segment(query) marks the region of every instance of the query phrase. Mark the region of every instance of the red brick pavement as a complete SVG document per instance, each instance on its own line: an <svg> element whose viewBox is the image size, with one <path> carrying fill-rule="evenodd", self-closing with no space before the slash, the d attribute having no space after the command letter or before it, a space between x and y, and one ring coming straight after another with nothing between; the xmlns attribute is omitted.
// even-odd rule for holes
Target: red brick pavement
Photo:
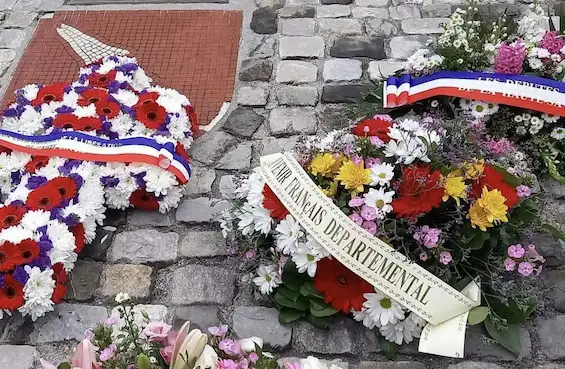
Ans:
<svg viewBox="0 0 565 369"><path fill-rule="evenodd" d="M130 56L136 57L149 76L153 78L154 84L176 89L187 96L196 108L201 126L207 124L218 112L224 101L231 101L235 77L242 13L237 11L68 11L55 13L54 18L41 20L17 68L4 98L3 104L12 99L13 91L29 83L69 82L77 78L79 69L84 63L74 51L56 32L56 28L62 23L72 26L108 45L130 50Z"/></svg>

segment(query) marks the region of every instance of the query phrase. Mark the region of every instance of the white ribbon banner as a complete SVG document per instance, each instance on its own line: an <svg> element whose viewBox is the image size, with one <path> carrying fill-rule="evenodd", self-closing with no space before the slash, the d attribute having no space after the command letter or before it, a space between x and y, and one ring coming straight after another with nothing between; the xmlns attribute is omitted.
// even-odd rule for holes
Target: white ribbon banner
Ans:
<svg viewBox="0 0 565 369"><path fill-rule="evenodd" d="M331 199L324 195L290 153L262 156L259 172L276 195L290 213L301 225L309 233L335 258L378 290L392 298L433 325L424 327L419 351L452 357L462 357L466 320L469 310L481 304L476 294L459 292L376 237L372 236L355 223L334 204ZM467 288L474 292L478 291L478 286L474 283ZM454 332L462 327L462 332Z"/></svg>

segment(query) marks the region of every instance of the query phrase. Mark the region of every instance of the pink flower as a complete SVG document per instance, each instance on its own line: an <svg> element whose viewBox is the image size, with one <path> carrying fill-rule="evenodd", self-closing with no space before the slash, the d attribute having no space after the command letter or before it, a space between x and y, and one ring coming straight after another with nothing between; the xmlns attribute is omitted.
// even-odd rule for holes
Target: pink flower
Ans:
<svg viewBox="0 0 565 369"><path fill-rule="evenodd" d="M227 334L228 330L228 325L219 325L221 326L217 326L209 327L208 329L209 333L217 337L223 337Z"/></svg>
<svg viewBox="0 0 565 369"><path fill-rule="evenodd" d="M259 358L257 354L255 352L251 352L248 357L251 362L253 363L257 362Z"/></svg>
<svg viewBox="0 0 565 369"><path fill-rule="evenodd" d="M392 122L393 120L393 119L390 115L386 114L378 114L373 116L373 119L380 120L389 121L387 122Z"/></svg>
<svg viewBox="0 0 565 369"><path fill-rule="evenodd" d="M99 356L100 360L104 362L105 361L107 361L113 357L117 348L118 347L114 344L111 344L103 350L102 351Z"/></svg>
<svg viewBox="0 0 565 369"><path fill-rule="evenodd" d="M233 360L229 359L223 359L218 361L218 369L237 369L237 365Z"/></svg>
<svg viewBox="0 0 565 369"><path fill-rule="evenodd" d="M509 258L506 258L504 261L504 265L506 270L509 271L514 271L516 267L516 263L513 259Z"/></svg>
<svg viewBox="0 0 565 369"><path fill-rule="evenodd" d="M414 239L421 242L424 246L430 249L438 246L439 239L442 231L437 228L431 228L426 225L417 230L413 236Z"/></svg>
<svg viewBox="0 0 565 369"><path fill-rule="evenodd" d="M522 185L520 185L516 187L517 194L519 198L529 197L531 194L531 190L528 186Z"/></svg>
<svg viewBox="0 0 565 369"><path fill-rule="evenodd" d="M252 260L256 258L257 255L255 250L248 250L244 255L248 260Z"/></svg>
<svg viewBox="0 0 565 369"><path fill-rule="evenodd" d="M90 329L86 329L88 330L85 330L84 334L85 338L86 339L90 341L92 341L94 338L94 334Z"/></svg>
<svg viewBox="0 0 565 369"><path fill-rule="evenodd" d="M172 359L173 354L174 346L169 345L160 349L160 354L166 364L170 364Z"/></svg>
<svg viewBox="0 0 565 369"><path fill-rule="evenodd" d="M363 205L365 200L360 197L354 197L348 202L348 206L351 207L358 207Z"/></svg>
<svg viewBox="0 0 565 369"><path fill-rule="evenodd" d="M362 207L361 212L361 216L362 216L364 220L371 221L377 218L377 213L375 208L368 206L367 207L366 205Z"/></svg>
<svg viewBox="0 0 565 369"><path fill-rule="evenodd" d="M565 40L560 36L558 32L554 31L547 31L540 42L540 47L546 49L552 54L560 54L560 50L565 46Z"/></svg>
<svg viewBox="0 0 565 369"><path fill-rule="evenodd" d="M363 218L357 213L353 213L349 215L349 218L355 222L357 224L361 226L363 223Z"/></svg>
<svg viewBox="0 0 565 369"><path fill-rule="evenodd" d="M371 136L369 139L372 145L373 145L379 148L384 147L385 145L384 141L377 136Z"/></svg>
<svg viewBox="0 0 565 369"><path fill-rule="evenodd" d="M166 340L169 332L170 332L172 327L166 323L160 322L150 322L143 330L143 335L147 338L149 342L162 342Z"/></svg>
<svg viewBox="0 0 565 369"><path fill-rule="evenodd" d="M231 356L235 356L240 354L241 353L241 349L239 343L239 342L229 339L224 339L219 343L218 347L227 354Z"/></svg>
<svg viewBox="0 0 565 369"><path fill-rule="evenodd" d="M351 160L354 164L359 165L363 160L363 158L355 154L351 157Z"/></svg>
<svg viewBox="0 0 565 369"><path fill-rule="evenodd" d="M238 369L248 369L249 367L249 361L246 359L244 358L240 360L238 364Z"/></svg>
<svg viewBox="0 0 565 369"><path fill-rule="evenodd" d="M510 141L505 138L501 138L503 139L495 140L490 140L486 142L487 149L491 152L498 155L505 155L514 150L514 146Z"/></svg>
<svg viewBox="0 0 565 369"><path fill-rule="evenodd" d="M167 346L174 346L177 340L177 338L179 334L179 332L175 331L171 331L167 334L166 345Z"/></svg>
<svg viewBox="0 0 565 369"><path fill-rule="evenodd" d="M520 74L522 73L524 61L527 53L526 45L521 40L517 40L510 45L504 42L500 46L497 54L495 58L495 63L494 67L496 73L516 74Z"/></svg>
<svg viewBox="0 0 565 369"><path fill-rule="evenodd" d="M421 252L419 255L419 257L421 261L425 261L428 260L428 256L425 252Z"/></svg>
<svg viewBox="0 0 565 369"><path fill-rule="evenodd" d="M373 166L381 163L381 160L378 158L366 158L365 161L365 166L366 168L370 168ZM371 139L377 136L371 136L370 139Z"/></svg>
<svg viewBox="0 0 565 369"><path fill-rule="evenodd" d="M109 317L104 320L104 324L107 326L111 326L115 325L119 323L119 319L115 317Z"/></svg>
<svg viewBox="0 0 565 369"><path fill-rule="evenodd" d="M528 247L527 257L529 261L530 262L534 262L538 261L542 263L545 263L545 258L538 253L534 244L529 244Z"/></svg>
<svg viewBox="0 0 565 369"><path fill-rule="evenodd" d="M373 235L376 233L377 227L376 223L372 221L366 221L362 224L362 228L363 228Z"/></svg>
<svg viewBox="0 0 565 369"><path fill-rule="evenodd" d="M450 252L446 251L442 251L440 254L440 263L441 263L445 265L449 264L452 260L452 256Z"/></svg>
<svg viewBox="0 0 565 369"><path fill-rule="evenodd" d="M518 267L518 273L526 277L532 274L532 273L534 269L532 265L528 262L521 262Z"/></svg>
<svg viewBox="0 0 565 369"><path fill-rule="evenodd" d="M525 253L525 249L519 244L515 244L517 245L512 245L508 247L507 251L508 255L509 256L513 258L519 259L523 257Z"/></svg>
<svg viewBox="0 0 565 369"><path fill-rule="evenodd" d="M301 365L299 361L295 361L297 362L286 362L283 367L285 368L283 369L301 369Z"/></svg>

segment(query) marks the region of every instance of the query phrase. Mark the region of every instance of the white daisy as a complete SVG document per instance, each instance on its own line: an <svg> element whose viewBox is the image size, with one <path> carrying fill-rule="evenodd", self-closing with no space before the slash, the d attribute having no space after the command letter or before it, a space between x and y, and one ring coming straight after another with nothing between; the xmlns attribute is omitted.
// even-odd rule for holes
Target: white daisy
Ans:
<svg viewBox="0 0 565 369"><path fill-rule="evenodd" d="M88 117L97 117L96 108L94 104L90 104L86 106L77 106L73 113L75 115L79 118Z"/></svg>
<svg viewBox="0 0 565 369"><path fill-rule="evenodd" d="M317 241L310 235L307 235L307 240L306 244L311 248L313 255L314 255L318 256L321 260L323 258L330 257L330 253Z"/></svg>
<svg viewBox="0 0 565 369"><path fill-rule="evenodd" d="M259 287L260 291L263 295L267 294L271 294L275 288L279 286L282 282L281 278L277 271L276 267L274 265L270 265L266 266L262 265L257 269L257 276L253 280L254 284Z"/></svg>
<svg viewBox="0 0 565 369"><path fill-rule="evenodd" d="M36 84L31 84L24 86L22 89L23 93L23 97L30 101L36 99L38 94L39 88Z"/></svg>
<svg viewBox="0 0 565 369"><path fill-rule="evenodd" d="M406 321L399 321L395 323L390 323L380 328L379 331L384 338L388 341L401 345L403 342L408 343L412 342L415 338L419 337L421 332L421 328L416 325Z"/></svg>
<svg viewBox="0 0 565 369"><path fill-rule="evenodd" d="M269 211L261 206L256 206L258 207L254 207L252 212L253 214L254 229L266 235L270 233L272 224L272 219Z"/></svg>
<svg viewBox="0 0 565 369"><path fill-rule="evenodd" d="M370 185L373 186L377 185L383 186L387 186L394 175L394 166L388 163L382 163L373 165L370 169L371 171L370 177L371 175L371 181Z"/></svg>
<svg viewBox="0 0 565 369"><path fill-rule="evenodd" d="M250 204L254 206L258 206L262 204L264 198L263 193L265 182L260 174L255 172L249 176L248 181L248 191L247 200Z"/></svg>
<svg viewBox="0 0 565 369"><path fill-rule="evenodd" d="M389 213L394 209L390 204L392 200L395 193L394 191L389 191L385 192L385 188L382 187L377 190L371 188L368 193L364 194L365 204L366 205L376 209L377 211L377 217L380 219L384 219L388 213Z"/></svg>
<svg viewBox="0 0 565 369"><path fill-rule="evenodd" d="M561 127L558 127L553 130L550 135L552 137L557 140L561 140L565 138L565 128Z"/></svg>
<svg viewBox="0 0 565 369"><path fill-rule="evenodd" d="M364 326L370 329L372 329L376 327L380 327L380 321L378 320L373 319L372 315L368 313L366 309L362 309L361 311L356 311L352 310L353 318L357 321L361 321Z"/></svg>
<svg viewBox="0 0 565 369"><path fill-rule="evenodd" d="M292 260L296 265L297 268L300 273L305 273L306 271L308 275L313 278L315 276L317 267L317 263L321 258L314 254L313 250L309 247L308 243L298 243L297 251L292 254Z"/></svg>
<svg viewBox="0 0 565 369"><path fill-rule="evenodd" d="M545 113L541 115L541 117L545 122L550 123L554 123L558 121L561 117L560 116L545 114Z"/></svg>
<svg viewBox="0 0 565 369"><path fill-rule="evenodd" d="M277 226L275 230L278 233L276 242L277 248L280 251L284 254L288 255L296 252L297 250L299 238L303 237L303 232L299 223L295 221L293 217L289 213Z"/></svg>
<svg viewBox="0 0 565 369"><path fill-rule="evenodd" d="M488 105L488 103L481 101L473 101L471 104L470 111L474 118L479 119L486 117L490 115L490 111Z"/></svg>
<svg viewBox="0 0 565 369"><path fill-rule="evenodd" d="M254 207L248 203L245 203L241 209L236 213L236 217L239 219L238 224L238 228L242 233L242 235L247 236L252 234L255 230L254 221L254 217L253 213L254 211Z"/></svg>
<svg viewBox="0 0 565 369"><path fill-rule="evenodd" d="M363 304L363 308L370 314L375 321L379 321L382 327L388 324L393 324L404 319L405 318L405 314L400 304L383 294L377 292L375 293L371 293L363 294L366 300Z"/></svg>

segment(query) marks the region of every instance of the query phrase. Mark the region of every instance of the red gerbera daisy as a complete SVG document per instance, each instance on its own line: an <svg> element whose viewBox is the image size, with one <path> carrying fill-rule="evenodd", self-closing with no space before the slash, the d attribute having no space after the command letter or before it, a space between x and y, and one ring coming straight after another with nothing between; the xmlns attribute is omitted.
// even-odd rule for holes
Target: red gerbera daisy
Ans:
<svg viewBox="0 0 565 369"><path fill-rule="evenodd" d="M156 101L159 97L159 94L156 92L150 92L139 95L139 99L136 105L135 104L135 108L142 106L149 103L156 103Z"/></svg>
<svg viewBox="0 0 565 369"><path fill-rule="evenodd" d="M116 117L120 112L120 105L116 102L106 99L107 100L102 100L96 103L95 105L97 114L100 116L103 116L111 119L112 118Z"/></svg>
<svg viewBox="0 0 565 369"><path fill-rule="evenodd" d="M73 234L75 238L75 252L78 254L82 251L85 245L85 232L84 227L82 223L78 223L77 225L73 227L71 231Z"/></svg>
<svg viewBox="0 0 565 369"><path fill-rule="evenodd" d="M503 175L494 168L493 166L486 164L482 176L478 180L473 183L472 187L473 195L477 198L481 197L483 187L486 186L488 190L498 189L506 199L505 204L509 208L513 207L519 200L516 189L505 181Z"/></svg>
<svg viewBox="0 0 565 369"><path fill-rule="evenodd" d="M32 210L45 210L47 211L59 206L63 198L57 187L51 185L45 184L35 189L29 193L26 203L27 207Z"/></svg>
<svg viewBox="0 0 565 369"><path fill-rule="evenodd" d="M17 247L13 244L8 242L4 242L0 247L0 272L5 272L11 270L19 264L19 258L20 256Z"/></svg>
<svg viewBox="0 0 565 369"><path fill-rule="evenodd" d="M136 106L136 115L137 119L147 127L151 129L157 129L162 124L163 124L167 115L166 110L155 102L149 102L142 105Z"/></svg>
<svg viewBox="0 0 565 369"><path fill-rule="evenodd" d="M82 92L80 97L78 101L78 105L83 106L87 106L91 104L95 104L101 101L107 100L109 95L106 90L100 89L88 89Z"/></svg>
<svg viewBox="0 0 565 369"><path fill-rule="evenodd" d="M13 276L8 274L9 275L5 275L4 282L4 287L0 289L0 309L15 310L24 305L24 298L23 287Z"/></svg>
<svg viewBox="0 0 565 369"><path fill-rule="evenodd" d="M64 299L67 290L66 283L68 279L67 274L62 263L57 263L52 267L53 271L53 278L55 282L55 288L53 292L51 297L52 301L56 304L60 302Z"/></svg>
<svg viewBox="0 0 565 369"><path fill-rule="evenodd" d="M388 136L389 130L393 125L392 121L393 120L389 121L383 118L369 118L363 120L352 129L352 133L359 137L365 137L376 136L384 142L386 143L390 141L390 137Z"/></svg>
<svg viewBox="0 0 565 369"><path fill-rule="evenodd" d="M80 130L85 131L93 131L100 130L102 127L102 122L100 118L94 117L83 117L78 120L78 125Z"/></svg>
<svg viewBox="0 0 565 369"><path fill-rule="evenodd" d="M29 239L25 239L15 246L19 252L19 256L20 260L19 260L18 264L22 265L24 264L28 264L32 261L38 256L39 256L40 250L38 243L36 241Z"/></svg>
<svg viewBox="0 0 565 369"><path fill-rule="evenodd" d="M35 99L31 102L33 106L38 106L44 103L48 103L52 101L62 101L65 92L65 88L69 85L66 83L55 83L53 84L47 85L39 89L38 93Z"/></svg>
<svg viewBox="0 0 565 369"><path fill-rule="evenodd" d="M262 192L264 196L263 202L262 204L265 209L269 210L271 217L280 220L284 219L289 212L288 211L269 186L265 185Z"/></svg>
<svg viewBox="0 0 565 369"><path fill-rule="evenodd" d="M0 153L11 153L12 151L12 150L6 147L2 146L0 146Z"/></svg>
<svg viewBox="0 0 565 369"><path fill-rule="evenodd" d="M68 177L57 177L48 181L46 185L50 185L57 189L61 196L65 200L69 200L75 197L77 193L77 187L76 182L72 179Z"/></svg>
<svg viewBox="0 0 565 369"><path fill-rule="evenodd" d="M25 213L25 208L20 206L8 205L0 208L0 229L5 229L15 225L19 224L22 218Z"/></svg>
<svg viewBox="0 0 565 369"><path fill-rule="evenodd" d="M93 73L88 77L89 85L95 87L106 88L110 82L114 81L116 76L116 72L117 71L113 70L105 74Z"/></svg>
<svg viewBox="0 0 565 369"><path fill-rule="evenodd" d="M399 198L393 200L391 204L394 212L398 218L411 218L430 211L441 204L444 192L444 188L440 186L441 180L441 176L440 172L436 170L432 171L431 166L427 165L422 166L416 165L412 165L404 168L398 191Z"/></svg>
<svg viewBox="0 0 565 369"><path fill-rule="evenodd" d="M45 156L33 156L31 161L26 164L25 166L25 170L29 173L34 173L38 170L46 166L49 160L49 157Z"/></svg>
<svg viewBox="0 0 565 369"><path fill-rule="evenodd" d="M352 310L360 311L365 300L363 294L374 292L374 288L367 282L358 276L335 259L325 258L318 262L316 275L314 278L314 285L317 290L324 294L324 301L336 309L340 310L347 314Z"/></svg>
<svg viewBox="0 0 565 369"><path fill-rule="evenodd" d="M53 126L58 128L65 129L80 130L81 127L79 122L79 118L73 114L69 113L63 113L57 115L53 122Z"/></svg>
<svg viewBox="0 0 565 369"><path fill-rule="evenodd" d="M157 199L150 193L144 190L136 190L131 194L129 201L134 207L139 209L146 210L154 211L159 209L159 205Z"/></svg>

